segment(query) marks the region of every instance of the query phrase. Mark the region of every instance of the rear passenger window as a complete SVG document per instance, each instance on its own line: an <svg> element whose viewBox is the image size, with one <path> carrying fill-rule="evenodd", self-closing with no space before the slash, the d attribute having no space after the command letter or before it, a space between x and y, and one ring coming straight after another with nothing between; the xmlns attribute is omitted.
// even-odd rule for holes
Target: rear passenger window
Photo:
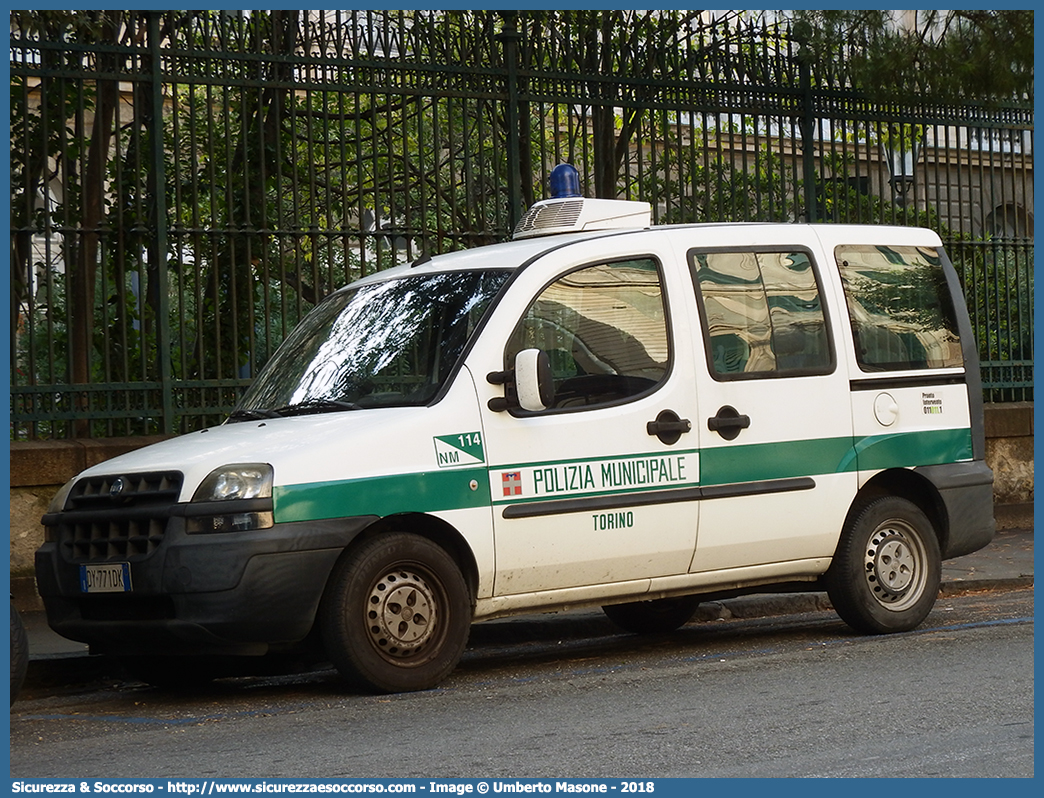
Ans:
<svg viewBox="0 0 1044 798"><path fill-rule="evenodd" d="M711 373L718 379L795 376L827 373L833 370L833 358L817 279L809 255L802 251L690 251L690 264L694 273Z"/></svg>
<svg viewBox="0 0 1044 798"><path fill-rule="evenodd" d="M567 274L545 288L529 308L510 339L505 362L511 363L518 351L535 347L547 353L551 364L555 388L554 408L583 407L607 404L627 399L650 390L666 376L669 362L669 342L664 300L658 263L651 259L637 259L593 265Z"/></svg>
<svg viewBox="0 0 1044 798"><path fill-rule="evenodd" d="M922 247L840 246L834 252L842 277L859 366L867 372L961 367L963 361L954 307L940 259L935 249Z"/></svg>

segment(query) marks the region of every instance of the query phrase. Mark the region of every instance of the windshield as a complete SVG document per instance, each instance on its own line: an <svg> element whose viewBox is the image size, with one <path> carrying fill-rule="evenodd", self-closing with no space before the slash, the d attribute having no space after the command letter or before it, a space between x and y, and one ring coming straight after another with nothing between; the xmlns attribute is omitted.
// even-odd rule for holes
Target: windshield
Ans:
<svg viewBox="0 0 1044 798"><path fill-rule="evenodd" d="M370 284L334 294L315 308L285 340L231 415L232 420L316 412L427 404L439 393L491 301L510 274L504 271L467 271L418 276Z"/></svg>

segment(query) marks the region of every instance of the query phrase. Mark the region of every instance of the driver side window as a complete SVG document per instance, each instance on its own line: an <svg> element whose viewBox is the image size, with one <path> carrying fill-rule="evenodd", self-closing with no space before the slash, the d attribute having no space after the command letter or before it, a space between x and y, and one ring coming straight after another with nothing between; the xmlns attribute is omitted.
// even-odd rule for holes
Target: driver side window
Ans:
<svg viewBox="0 0 1044 798"><path fill-rule="evenodd" d="M656 386L667 373L670 353L661 276L657 262L649 258L592 265L567 274L545 288L530 306L511 337L506 354L509 365L520 350L536 348L548 353L554 379L555 398L551 408L591 407L615 403L647 392Z"/></svg>

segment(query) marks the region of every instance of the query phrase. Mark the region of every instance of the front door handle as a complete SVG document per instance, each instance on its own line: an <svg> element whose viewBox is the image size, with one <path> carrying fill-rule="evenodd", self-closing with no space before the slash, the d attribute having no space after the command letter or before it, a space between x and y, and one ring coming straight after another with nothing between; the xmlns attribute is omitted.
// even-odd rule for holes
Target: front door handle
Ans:
<svg viewBox="0 0 1044 798"><path fill-rule="evenodd" d="M691 422L687 419L682 419L672 410L663 410L657 416L655 421L647 422L647 431L649 435L658 437L661 442L667 445L671 445L677 442L683 434L691 431Z"/></svg>
<svg viewBox="0 0 1044 798"><path fill-rule="evenodd" d="M750 424L749 416L740 414L735 408L727 405L720 408L715 416L708 419L708 429L717 433L726 440L733 440L739 435L741 430L748 428Z"/></svg>

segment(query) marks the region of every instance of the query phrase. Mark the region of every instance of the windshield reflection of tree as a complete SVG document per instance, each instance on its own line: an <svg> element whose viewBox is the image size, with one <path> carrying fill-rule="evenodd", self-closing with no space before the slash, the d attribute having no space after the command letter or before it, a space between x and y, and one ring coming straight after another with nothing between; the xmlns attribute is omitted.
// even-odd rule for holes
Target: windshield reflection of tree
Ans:
<svg viewBox="0 0 1044 798"><path fill-rule="evenodd" d="M309 316L292 334L244 400L244 409L270 408L333 399L362 407L427 403L437 392L456 362L470 334L489 301L506 278L502 273L461 272L382 282L332 297Z"/></svg>

